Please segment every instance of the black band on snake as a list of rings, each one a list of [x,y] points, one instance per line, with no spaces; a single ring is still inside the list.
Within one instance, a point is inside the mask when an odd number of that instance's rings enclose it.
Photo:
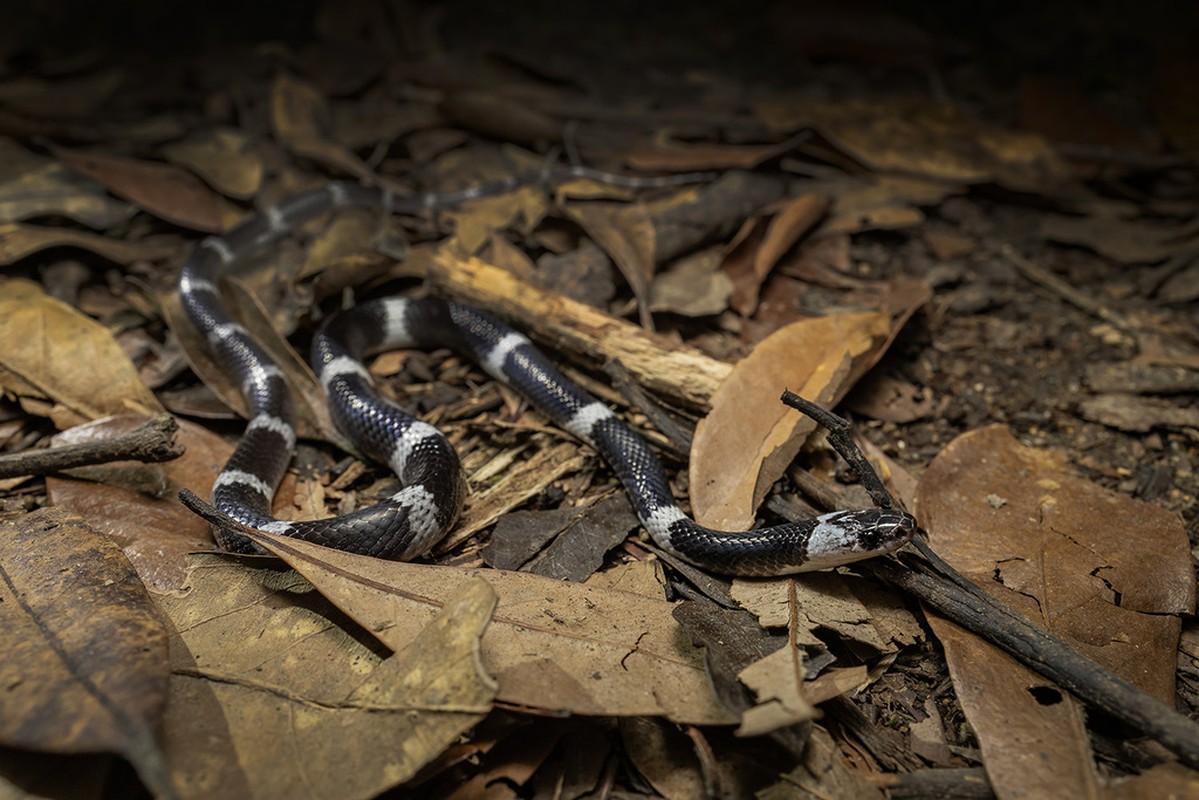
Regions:
[[[828,568],[894,550],[908,541],[917,527],[914,518],[900,510],[872,509],[834,512],[815,519],[739,533],[710,530],[689,519],[673,500],[665,474],[648,444],[605,405],[565,378],[526,337],[483,311],[446,300],[397,298],[369,301],[330,319],[315,336],[310,362],[328,396],[335,423],[360,452],[392,467],[404,488],[378,504],[336,518],[291,522],[276,520],[270,514],[271,498],[289,463],[296,439],[291,396],[280,369],[223,307],[217,284],[225,266],[322,214],[354,206],[414,214],[501,193],[531,183],[586,177],[638,188],[679,184],[679,179],[625,178],[574,166],[513,177],[451,193],[396,196],[387,191],[338,181],[295,197],[223,235],[203,240],[182,269],[179,286],[183,306],[214,352],[219,365],[238,380],[250,414],[245,434],[212,488],[213,503],[219,512],[249,527],[379,558],[407,560],[425,553],[453,527],[466,492],[458,455],[440,432],[377,394],[361,358],[385,348],[448,346],[476,361],[488,374],[518,391],[552,422],[597,449],[622,482],[645,529],[659,547],[703,569],[723,574],[772,575]],[[219,546],[234,552],[262,552],[247,537],[218,528],[215,533]]]

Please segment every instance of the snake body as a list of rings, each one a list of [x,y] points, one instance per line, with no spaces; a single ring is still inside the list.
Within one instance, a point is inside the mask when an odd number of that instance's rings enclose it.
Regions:
[[[355,206],[411,214],[453,206],[474,198],[495,195],[535,181],[583,176],[636,186],[659,185],[655,179],[624,179],[578,167],[507,178],[456,192],[397,196],[385,190],[337,181],[296,196],[220,236],[203,239],[182,268],[179,284],[181,301],[192,322],[205,337],[219,365],[237,380],[250,413],[245,433],[213,485],[212,498],[217,511],[243,525],[357,553],[406,561],[428,551],[455,523],[466,491],[458,456],[443,434],[376,393],[362,358],[386,348],[448,346],[475,360],[487,374],[519,391],[552,422],[598,450],[622,482],[645,529],[659,547],[703,569],[725,574],[772,575],[828,568],[894,550],[909,540],[917,526],[906,512],[888,509],[838,511],[809,520],[739,533],[710,530],[689,519],[674,500],[662,468],[648,444],[605,405],[565,378],[528,338],[482,310],[437,298],[371,300],[330,318],[314,338],[310,362],[326,392],[335,424],[360,452],[392,467],[404,488],[375,505],[331,519],[281,522],[270,515],[271,498],[289,463],[296,439],[291,396],[280,369],[223,306],[218,286],[222,271],[241,257],[325,213]],[[262,552],[248,537],[218,527],[214,534],[220,547],[235,552]]]

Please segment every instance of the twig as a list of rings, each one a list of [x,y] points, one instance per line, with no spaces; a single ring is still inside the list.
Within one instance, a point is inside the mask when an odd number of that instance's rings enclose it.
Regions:
[[[1108,712],[1171,750],[1188,766],[1199,769],[1199,725],[1063,642],[990,595],[953,568],[917,537],[910,544],[917,553],[869,560],[853,565],[856,569],[891,584],[911,594],[947,618],[977,634],[1044,677],[1065,688],[1081,700]],[[877,505],[891,499],[877,474],[848,434],[849,422],[787,391],[782,399],[829,429],[829,443],[855,470]]]
[[[942,615],[987,640],[1034,671],[1064,688],[1086,703],[1104,710],[1165,746],[1192,768],[1199,768],[1199,725],[1114,673],[1098,664],[988,595],[943,561],[922,542],[913,542],[923,558],[912,557],[877,559],[856,565],[857,569],[889,583],[916,597]]]
[[[1136,324],[1104,305],[1096,299],[1082,292],[1065,281],[1050,273],[1019,253],[1011,246],[1005,244],[999,249],[1024,277],[1050,290],[1078,308],[1111,324],[1130,334],[1135,334],[1143,332]]]
[[[0,456],[0,478],[46,474],[78,467],[124,460],[134,460],[146,463],[158,463],[172,460],[184,454],[184,447],[173,440],[178,427],[174,418],[166,413],[153,417],[132,430],[107,440],[54,447]]]
[[[669,441],[673,446],[676,455],[685,458],[690,449],[692,436],[685,431],[654,401],[643,390],[631,374],[618,359],[612,359],[603,366],[604,372],[611,378],[613,385],[628,401],[630,405],[642,412]]]

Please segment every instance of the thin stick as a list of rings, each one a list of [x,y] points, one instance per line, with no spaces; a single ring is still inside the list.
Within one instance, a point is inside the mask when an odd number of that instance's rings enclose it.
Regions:
[[[174,418],[165,413],[151,418],[134,429],[106,440],[54,447],[0,456],[0,478],[48,474],[78,467],[125,460],[134,460],[146,463],[158,463],[172,460],[184,454],[184,447],[173,440],[178,427]]]
[[[983,590],[939,557],[919,536],[910,545],[917,552],[908,554],[901,560],[895,557],[877,558],[855,564],[854,568],[904,590],[952,621],[977,634],[1039,674],[1066,689],[1082,701],[1102,709],[1167,747],[1191,768],[1199,768],[1199,725],[1058,639]],[[860,480],[880,507],[879,497],[891,500],[877,474],[849,435],[849,422],[788,391],[782,400],[829,429],[829,444],[856,470]]]

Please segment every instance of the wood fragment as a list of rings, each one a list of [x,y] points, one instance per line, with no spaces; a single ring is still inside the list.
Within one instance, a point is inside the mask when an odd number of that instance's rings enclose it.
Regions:
[[[0,478],[46,474],[74,468],[124,460],[136,460],[145,463],[159,463],[172,460],[182,455],[185,449],[173,440],[178,426],[174,418],[165,413],[153,417],[129,432],[105,441],[60,446],[39,450],[32,450],[0,456]]]
[[[610,316],[591,307],[522,282],[510,273],[476,258],[461,259],[443,250],[433,260],[429,276],[438,289],[458,299],[494,311],[555,349],[597,363],[618,359],[643,386],[693,409],[707,410],[711,396],[732,369],[728,364],[711,358],[694,348],[648,332],[633,324]]]

